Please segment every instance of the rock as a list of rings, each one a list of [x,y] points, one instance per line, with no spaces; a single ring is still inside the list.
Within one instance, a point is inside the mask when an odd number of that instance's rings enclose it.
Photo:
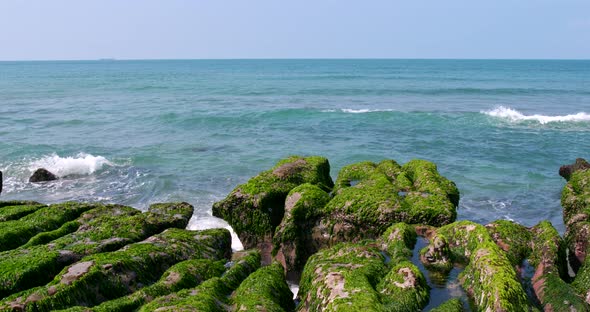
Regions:
[[[479,311],[529,311],[529,306],[527,296],[512,265],[504,251],[498,247],[484,226],[468,221],[458,221],[440,228],[436,231],[436,235],[441,235],[445,237],[448,243],[451,259],[455,262],[460,262],[468,264],[460,276],[462,286],[477,305]]]
[[[183,289],[195,287],[207,280],[212,278],[221,276],[225,272],[224,261],[215,261],[207,259],[190,259],[174,265],[167,270],[157,282],[149,286],[145,287],[130,295],[106,302],[92,308],[92,311],[102,312],[123,311],[134,311],[158,297],[164,296]]]
[[[0,251],[3,251],[15,248],[26,243],[30,238],[39,233],[57,229],[67,222],[78,218],[84,212],[97,207],[97,205],[89,204],[85,204],[69,202],[69,203],[58,204],[40,208],[34,212],[23,217],[17,220],[13,220],[0,223]]]
[[[312,237],[312,229],[319,216],[322,215],[324,207],[330,199],[330,195],[319,187],[312,184],[307,183],[296,187],[288,194],[285,203],[285,213],[283,219],[277,229],[273,241],[274,247],[273,254],[278,261],[282,264],[286,271],[288,276],[292,275],[298,276],[309,257],[318,250],[320,246],[314,245]]]
[[[391,225],[398,222],[403,222],[411,224],[425,224],[439,226],[453,222],[456,217],[456,207],[458,203],[459,193],[454,183],[441,176],[433,163],[422,160],[413,160],[401,167],[392,160],[387,160],[378,164],[367,162],[356,163],[342,168],[335,183],[334,196],[326,206],[324,215],[313,229],[315,243],[321,246],[329,246],[339,242],[354,241],[377,238]]]
[[[60,270],[85,256],[97,253],[113,251],[131,243],[137,242],[171,227],[186,228],[193,211],[193,207],[186,203],[153,204],[145,214],[130,207],[114,205],[78,204],[69,203],[49,206],[47,212],[38,211],[38,216],[25,217],[25,224],[34,224],[36,229],[40,227],[45,223],[33,223],[34,220],[48,220],[50,216],[59,216],[61,209],[72,209],[78,207],[86,207],[79,217],[72,221],[64,223],[61,227],[55,230],[40,233],[33,237],[19,249],[7,251],[0,253],[0,297],[49,282]],[[0,223],[0,229],[5,223],[14,223],[14,221]],[[30,227],[20,226],[19,229],[27,229]]]
[[[563,216],[566,227],[565,239],[570,253],[570,264],[576,273],[586,258],[587,253],[590,246],[590,170],[581,170],[573,173],[568,182],[564,187],[562,192],[561,201],[563,208]]]
[[[575,162],[573,164],[569,165],[564,165],[560,167],[559,171],[559,175],[563,177],[566,181],[569,181],[572,174],[577,171],[590,169],[590,163],[588,163],[585,159],[581,158],[577,158]]]
[[[225,307],[229,307],[228,297],[250,274],[260,268],[261,257],[259,251],[245,251],[233,256],[233,264],[220,278],[216,277],[209,279],[198,286],[194,288],[187,288],[172,294],[156,298],[151,302],[141,307],[139,311],[145,312],[152,311],[226,311]]]
[[[395,263],[406,260],[412,257],[412,250],[416,244],[417,236],[414,227],[404,223],[396,223],[388,228],[378,241],[381,245],[381,249],[387,253],[390,259],[389,261]]]
[[[529,258],[529,262],[534,268],[534,274],[531,281],[535,297],[538,299],[544,311],[588,311],[590,308],[572,286],[568,284],[561,278],[567,275],[567,269],[565,249],[565,244],[557,231],[549,221],[543,221],[530,229],[532,241],[530,245],[532,250]]]
[[[110,300],[133,293],[144,285],[153,283],[159,279],[166,269],[175,264],[188,259],[201,259],[220,260],[225,258],[231,250],[231,238],[228,230],[222,229],[195,231],[176,229],[168,229],[141,242],[128,245],[117,251],[87,256],[64,270],[51,283],[9,297],[0,303],[0,311],[16,304],[23,305],[26,310],[47,311],[69,307],[73,305],[93,306],[105,301]]]
[[[307,157],[292,156],[279,162],[275,167],[252,178],[246,183],[238,186],[223,200],[213,205],[213,215],[222,218],[227,221],[238,235],[245,248],[252,248],[256,247],[262,251],[265,262],[269,261],[272,248],[272,238],[284,215],[285,200],[289,192],[299,185],[306,183],[314,184],[326,191],[330,191],[333,185],[330,175],[330,167],[327,159],[315,156]]]
[[[0,172],[0,193],[1,195],[3,184],[3,175],[1,170]]]
[[[310,258],[304,269],[300,285],[299,296],[301,300],[297,311],[420,311],[428,302],[429,298],[428,287],[422,273],[410,262],[404,259],[393,258],[391,270],[385,263],[387,260],[378,246],[382,245],[377,242],[366,242],[357,244],[343,243],[321,250]],[[404,226],[400,226],[389,231],[389,235],[401,237],[406,236]],[[395,251],[400,250],[393,246],[384,246]],[[408,230],[407,234],[411,236]]]
[[[56,175],[43,168],[38,168],[29,179],[29,182],[35,183],[42,182],[57,180],[58,178]]]
[[[459,299],[455,298],[454,299],[450,299],[446,301],[437,307],[431,310],[431,312],[462,312],[464,311],[463,307],[463,303]]]
[[[46,207],[46,205],[34,202],[0,202],[0,218],[0,222],[8,221],[13,220],[17,220],[25,216],[35,212],[40,209]]]
[[[246,278],[240,285],[234,293],[231,301],[236,311],[245,311],[258,312],[256,311],[279,312],[292,311],[295,307],[293,299],[293,294],[286,283],[283,268],[280,264],[276,262],[268,266],[261,268]]]
[[[428,270],[438,272],[444,276],[453,269],[453,264],[451,260],[449,248],[448,243],[446,239],[443,235],[435,235],[429,239],[430,241],[429,245],[420,251],[420,260],[423,264]]]
[[[495,243],[505,252],[509,260],[513,266],[520,266],[526,257],[527,258],[531,251],[530,244],[532,237],[528,229],[524,226],[509,220],[497,220],[485,226],[486,229]]]

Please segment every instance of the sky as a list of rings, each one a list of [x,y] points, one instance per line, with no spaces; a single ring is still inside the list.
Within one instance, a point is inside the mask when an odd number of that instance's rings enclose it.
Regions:
[[[122,59],[214,59],[237,58],[399,58],[590,59],[590,0],[438,0],[366,0],[362,1],[308,0],[286,1],[272,0],[0,0],[0,60],[69,60],[111,58]]]

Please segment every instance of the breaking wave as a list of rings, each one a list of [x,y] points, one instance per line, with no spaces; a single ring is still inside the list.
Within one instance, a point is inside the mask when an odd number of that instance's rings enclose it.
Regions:
[[[556,122],[590,122],[590,114],[583,112],[579,112],[575,114],[551,116],[537,114],[531,115],[526,115],[514,109],[508,107],[500,106],[492,110],[486,111],[481,111],[481,113],[492,117],[500,118],[508,120],[513,122],[526,121],[535,121],[544,124]]]

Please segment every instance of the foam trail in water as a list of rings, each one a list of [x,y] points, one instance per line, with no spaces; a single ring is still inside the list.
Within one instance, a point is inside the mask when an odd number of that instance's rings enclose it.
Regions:
[[[545,124],[553,122],[577,122],[590,121],[590,115],[584,112],[581,112],[574,114],[559,116],[549,116],[536,114],[532,115],[525,115],[518,111],[508,107],[501,106],[489,111],[482,111],[480,112],[489,116],[500,118],[507,119],[514,122],[519,121],[536,121],[542,124]]]
[[[103,156],[94,156],[89,154],[81,153],[74,157],[61,157],[55,154],[48,156],[32,162],[29,166],[29,170],[33,171],[39,168],[44,168],[60,177],[71,175],[89,175],[101,169],[106,165],[111,166],[114,165]]]
[[[389,109],[352,109],[344,108],[346,109],[341,109],[342,112],[347,113],[357,113],[355,114],[361,113],[380,112],[390,112],[395,110]]]

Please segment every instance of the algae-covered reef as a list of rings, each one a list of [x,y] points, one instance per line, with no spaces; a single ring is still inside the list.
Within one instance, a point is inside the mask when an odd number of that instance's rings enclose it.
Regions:
[[[424,160],[413,160],[403,165],[391,160],[355,163],[341,168],[334,183],[330,175],[330,166],[327,158],[292,156],[238,186],[223,200],[213,205],[213,213],[227,220],[239,236],[247,250],[232,252],[229,232],[225,229],[185,230],[194,208],[188,203],[155,203],[145,213],[127,206],[72,202],[49,205],[28,201],[0,202],[0,311],[412,311],[590,311],[590,168],[583,159],[560,169],[560,174],[568,180],[561,195],[567,233],[562,238],[550,222],[542,220],[531,228],[512,221],[498,220],[484,226],[467,220],[456,221],[459,192],[455,184],[440,174],[435,164]],[[464,292],[432,302],[432,277],[445,281],[452,270],[461,271],[455,275]],[[300,288],[295,301],[286,281],[299,283]]]

